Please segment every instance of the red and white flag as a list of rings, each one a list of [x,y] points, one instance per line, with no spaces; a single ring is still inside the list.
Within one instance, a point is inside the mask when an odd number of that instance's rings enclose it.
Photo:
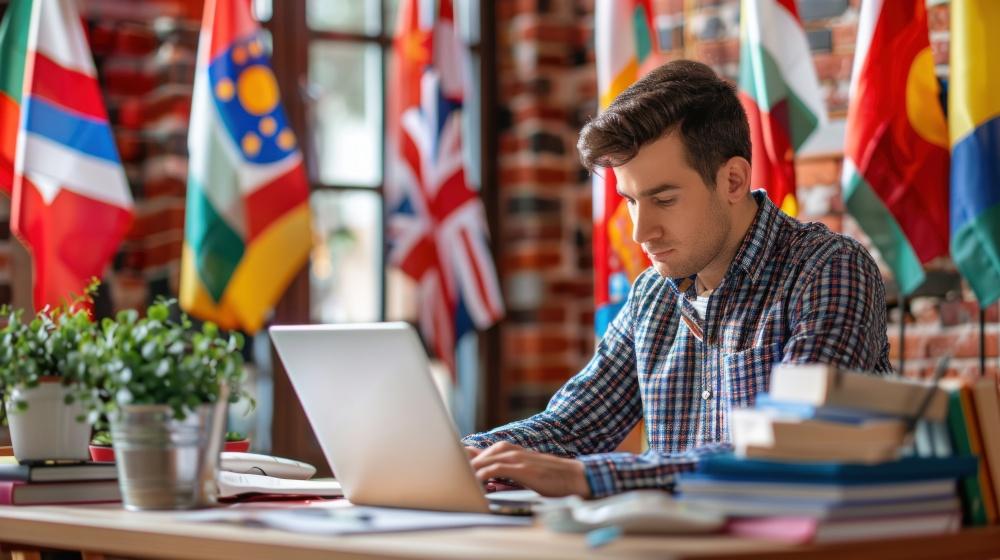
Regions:
[[[110,127],[96,78],[95,69],[75,0],[26,0],[31,6],[22,72],[23,80],[20,117],[15,153],[11,229],[27,246],[33,258],[35,308],[60,304],[81,293],[92,277],[100,277],[117,249],[131,223],[133,202]]]

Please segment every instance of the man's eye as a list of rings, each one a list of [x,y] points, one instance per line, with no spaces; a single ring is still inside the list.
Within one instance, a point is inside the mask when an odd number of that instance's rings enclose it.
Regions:
[[[624,199],[626,200],[627,205],[631,206],[635,204],[635,200],[628,198]]]
[[[676,200],[677,199],[670,198],[672,199],[654,199],[655,204],[659,206],[670,206],[674,204]]]

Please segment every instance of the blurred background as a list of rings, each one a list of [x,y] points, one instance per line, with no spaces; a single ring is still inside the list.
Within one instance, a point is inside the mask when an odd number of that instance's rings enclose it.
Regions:
[[[594,183],[579,163],[575,145],[579,129],[599,108],[595,0],[454,0],[457,66],[449,69],[462,83],[461,148],[466,183],[480,198],[503,307],[502,319],[475,321],[481,328],[455,341],[455,360],[436,360],[438,375],[462,434],[542,410],[553,391],[585,364],[595,347]],[[392,320],[422,321],[421,286],[392,259],[390,215],[400,209],[387,188],[393,156],[392,89],[401,85],[394,73],[400,0],[253,0],[252,7],[272,54],[272,67],[291,126],[298,136],[309,180],[313,238],[308,263],[287,287],[268,323],[345,322]],[[96,312],[143,307],[159,295],[178,295],[187,190],[189,120],[203,3],[198,0],[80,0],[80,6],[114,134],[135,203],[135,222],[106,272]],[[925,263],[926,278],[904,298],[891,271],[845,205],[841,182],[851,76],[860,14],[860,0],[798,0],[797,9],[828,119],[794,154],[798,219],[819,222],[865,243],[880,260],[888,289],[889,335],[894,366],[906,376],[928,377],[941,353],[954,350],[949,376],[971,376],[1000,374],[998,305],[983,308],[947,255]],[[704,62],[735,83],[740,79],[740,0],[656,0],[649,3],[649,55],[658,62],[687,57]],[[250,433],[255,450],[322,463],[315,441],[264,333],[259,331],[248,346],[258,407],[252,416],[233,415],[233,425]],[[0,196],[0,302],[31,306],[30,257],[8,231],[9,199]],[[948,0],[931,0],[925,5],[934,72],[944,88],[949,78],[950,8]]]

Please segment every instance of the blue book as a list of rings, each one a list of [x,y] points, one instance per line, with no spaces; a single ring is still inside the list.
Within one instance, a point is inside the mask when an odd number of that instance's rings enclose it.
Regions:
[[[849,484],[946,478],[958,478],[976,474],[979,460],[975,457],[908,457],[893,461],[877,464],[784,462],[738,458],[730,453],[705,456],[699,462],[695,472],[732,480],[749,480],[787,482],[794,480],[805,482],[833,482]]]
[[[774,411],[781,414],[803,419],[811,419],[850,424],[858,424],[872,420],[898,419],[898,416],[870,411],[841,407],[816,405],[775,399],[767,393],[757,394],[754,408]]]

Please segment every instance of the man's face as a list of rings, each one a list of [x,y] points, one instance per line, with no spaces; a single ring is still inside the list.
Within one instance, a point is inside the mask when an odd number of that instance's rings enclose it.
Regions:
[[[732,226],[730,211],[722,196],[723,189],[707,186],[697,171],[687,163],[679,133],[671,134],[644,146],[631,161],[614,169],[619,193],[625,198],[633,225],[633,239],[640,244],[659,274],[665,277],[686,277],[699,273],[722,251]]]

